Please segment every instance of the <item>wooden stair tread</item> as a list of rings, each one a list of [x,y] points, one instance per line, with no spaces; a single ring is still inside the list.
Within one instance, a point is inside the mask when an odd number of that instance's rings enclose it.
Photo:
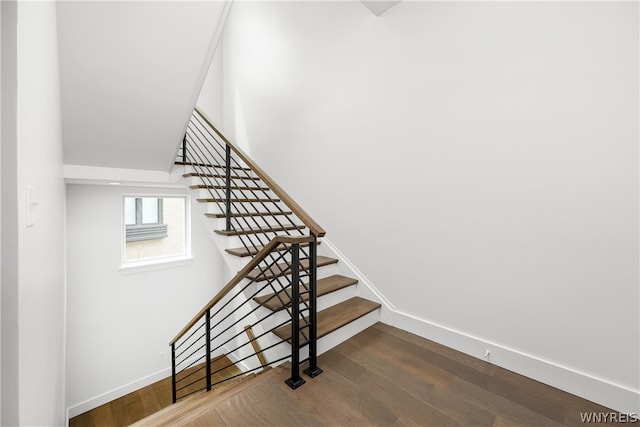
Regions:
[[[321,311],[317,313],[318,324],[317,325],[317,337],[318,339],[346,325],[371,312],[381,307],[381,304],[359,297],[354,297]],[[283,340],[290,342],[291,336],[291,326],[290,323],[274,330],[273,333]],[[300,337],[301,346],[306,344],[303,336],[301,332]]]
[[[248,229],[240,229],[227,231],[225,230],[214,230],[214,233],[226,236],[234,236],[251,234],[268,233],[291,230],[301,230],[306,227],[303,225],[285,225],[283,226],[276,225],[269,227],[255,227]]]
[[[261,269],[257,267],[248,274],[247,273],[247,278],[254,281],[262,281],[271,279],[278,276],[290,274],[290,267],[285,263],[281,263],[274,266],[272,266],[261,273]],[[338,259],[322,256],[317,256],[317,267],[320,267],[337,263]],[[309,259],[304,259],[300,261],[301,269],[309,267]]]
[[[248,382],[255,377],[262,374],[271,369],[271,367],[267,365],[262,371],[250,373],[245,374],[228,380],[224,382],[219,383],[212,387],[212,391],[215,390],[217,396],[228,394],[229,390],[239,387],[243,383]]]
[[[254,199],[244,198],[240,199],[234,198],[236,199],[230,199],[232,203],[275,203],[280,202],[280,199]],[[217,203],[215,202],[225,203],[227,199],[207,198],[198,198],[197,201],[201,203]]]
[[[254,212],[236,213],[232,213],[230,217],[258,217],[281,216],[287,216],[292,215],[292,211],[286,211],[282,212]],[[205,213],[205,216],[212,218],[226,218],[226,213]]]
[[[235,256],[240,257],[254,256],[261,250],[265,247],[261,245],[247,245],[247,248],[243,247],[226,249],[224,250],[228,253]],[[281,244],[274,249],[274,251],[281,251],[289,249],[291,245],[287,244]],[[308,242],[299,245],[303,247],[309,246]],[[317,241],[317,245],[321,245],[321,241]]]
[[[256,376],[237,387],[233,387],[226,393],[219,395],[212,393],[204,393],[196,400],[192,402],[179,402],[132,425],[133,426],[177,426],[191,427],[198,426],[280,426],[327,425],[319,421],[317,416],[300,407],[297,403],[300,393],[294,393],[285,385],[284,380],[290,376],[290,364],[287,362]]]
[[[226,179],[226,175],[217,174],[213,174],[192,172],[193,173],[186,173],[182,175],[185,178],[196,177],[215,178],[222,179]],[[252,176],[240,177],[242,176],[233,176],[232,179],[249,180],[257,181],[261,180],[261,178]]]
[[[270,378],[276,373],[273,368],[267,367],[263,371],[247,374],[241,377],[214,386],[210,392],[203,392],[192,395],[173,404],[131,425],[134,426],[150,426],[182,424],[199,417],[205,412],[209,410],[210,406],[213,402],[218,402],[238,394]]]
[[[268,187],[248,186],[243,187],[235,186],[231,186],[229,190],[240,191],[267,191],[271,190]],[[222,185],[215,185],[199,184],[189,186],[190,189],[207,189],[222,190],[226,190],[226,186]]]
[[[357,284],[359,280],[339,275],[334,275],[317,280],[317,296],[319,297],[353,285]],[[291,304],[290,290],[288,289],[279,292],[270,294],[253,298],[257,303],[273,311],[277,311],[281,310],[286,306],[290,306]],[[305,301],[309,299],[309,293],[304,293],[305,289],[302,285],[300,286],[301,298]]]

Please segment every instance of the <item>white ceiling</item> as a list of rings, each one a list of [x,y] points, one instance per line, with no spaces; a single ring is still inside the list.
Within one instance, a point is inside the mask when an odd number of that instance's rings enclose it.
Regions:
[[[171,167],[175,150],[181,138],[183,127],[197,96],[212,50],[212,41],[225,7],[225,1],[112,1],[59,1],[58,6],[58,24],[64,153],[64,164],[117,168],[167,171]]]
[[[361,0],[362,3],[373,13],[377,16],[381,15],[388,10],[402,1],[400,0]]]

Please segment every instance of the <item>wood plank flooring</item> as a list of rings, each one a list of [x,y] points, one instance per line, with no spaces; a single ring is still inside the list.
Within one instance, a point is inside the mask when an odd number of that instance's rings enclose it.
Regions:
[[[116,427],[127,426],[153,414],[171,405],[171,382],[169,377],[148,386],[128,394],[118,399],[100,406],[70,419],[69,427],[110,426]],[[214,359],[211,363],[213,375],[211,380],[215,383],[242,373],[225,355]],[[178,396],[197,390],[206,386],[204,380],[195,383],[178,394]],[[178,375],[178,379],[201,368],[200,364]]]
[[[198,395],[199,402],[186,400],[141,421],[137,425],[160,426],[247,426],[262,425],[285,426],[387,426],[396,425],[419,426],[490,426],[495,427],[518,426],[584,426],[580,419],[580,412],[613,412],[609,409],[390,326],[378,323],[321,356],[318,364],[325,372],[296,390],[290,390],[283,382],[290,374],[284,366],[269,370],[263,374],[242,382],[238,387],[227,387],[224,391]],[[123,415],[123,405],[135,413],[128,414],[121,420],[114,420],[101,424],[99,418],[92,418],[89,423],[71,425],[125,425],[140,414],[145,406],[111,402],[112,409],[101,409]]]

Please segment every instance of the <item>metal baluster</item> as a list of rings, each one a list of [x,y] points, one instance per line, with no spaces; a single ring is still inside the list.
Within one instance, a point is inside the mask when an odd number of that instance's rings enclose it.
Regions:
[[[231,149],[229,145],[226,145],[226,163],[225,167],[226,173],[226,226],[226,231],[231,231]]]
[[[299,261],[299,244],[296,243],[291,246],[291,254],[292,258],[291,267],[292,272],[291,277],[291,299],[292,303],[291,310],[291,345],[292,349],[291,362],[291,378],[284,381],[290,388],[295,389],[306,383],[304,379],[300,377],[299,366],[299,351],[300,349],[299,336],[299,270],[300,266]]]
[[[313,378],[319,375],[324,371],[317,366],[317,273],[317,237],[312,234],[314,240],[310,242],[309,253],[309,283],[310,291],[308,303],[309,308],[309,367],[303,372],[310,377]]]
[[[176,370],[175,349],[175,344],[174,342],[171,346],[172,371],[172,403],[176,403],[177,399],[176,382]]]
[[[185,163],[186,163],[187,155],[187,148],[186,150],[187,143],[186,132],[183,138],[182,149],[182,162]]]
[[[206,348],[206,387],[207,391],[211,391],[211,339],[210,332],[211,334],[210,327],[210,310],[207,310],[205,315],[206,315]]]

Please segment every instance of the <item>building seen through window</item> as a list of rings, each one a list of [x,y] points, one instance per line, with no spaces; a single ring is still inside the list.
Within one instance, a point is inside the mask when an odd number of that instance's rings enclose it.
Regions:
[[[181,196],[146,197],[126,196],[123,198],[124,218],[124,249],[123,258],[125,263],[161,258],[187,256],[186,198]]]

